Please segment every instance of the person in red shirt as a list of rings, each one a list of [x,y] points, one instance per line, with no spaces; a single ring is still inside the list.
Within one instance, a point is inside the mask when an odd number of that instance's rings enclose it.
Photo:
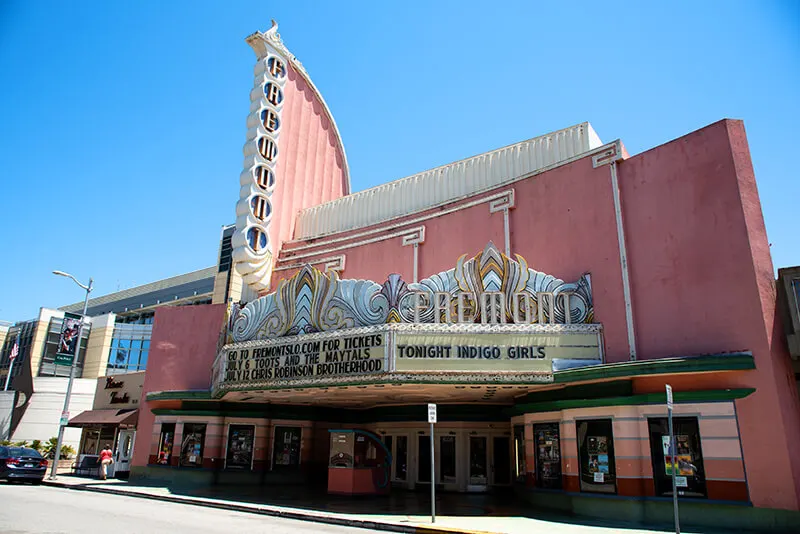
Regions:
[[[101,465],[101,479],[106,481],[107,475],[108,466],[113,462],[112,453],[110,445],[106,444],[105,448],[101,452],[99,456],[100,461]]]

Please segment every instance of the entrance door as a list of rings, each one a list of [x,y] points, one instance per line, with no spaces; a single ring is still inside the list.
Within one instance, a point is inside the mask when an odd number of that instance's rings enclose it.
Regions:
[[[408,435],[385,435],[384,442],[390,451],[392,456],[391,477],[392,482],[402,486],[408,483]]]
[[[135,436],[135,430],[120,430],[118,440],[116,452],[114,460],[114,472],[117,477],[126,477],[129,472],[133,453],[133,447]]]
[[[488,453],[487,442],[488,440],[486,436],[469,436],[469,468],[468,491],[485,491],[488,484]]]
[[[418,459],[417,466],[417,482],[421,484],[431,484],[431,472],[430,435],[418,435],[417,448],[417,455]]]
[[[447,435],[439,436],[438,441],[437,461],[438,483],[443,484],[445,489],[457,489],[457,466],[456,437],[455,433]]]
[[[509,437],[501,436],[494,436],[493,441],[492,461],[493,467],[493,483],[496,485],[506,485],[510,484],[510,474],[511,470],[510,455],[510,441]]]

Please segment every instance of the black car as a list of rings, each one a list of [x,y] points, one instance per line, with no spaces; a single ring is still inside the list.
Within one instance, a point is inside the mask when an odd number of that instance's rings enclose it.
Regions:
[[[17,480],[29,481],[35,484],[40,483],[43,479],[47,470],[48,462],[40,453],[33,449],[23,447],[9,446],[0,446],[0,480],[5,479],[10,481]]]

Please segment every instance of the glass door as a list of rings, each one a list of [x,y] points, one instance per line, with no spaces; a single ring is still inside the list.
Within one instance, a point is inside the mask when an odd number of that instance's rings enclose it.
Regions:
[[[439,461],[438,469],[439,473],[438,478],[439,483],[448,485],[457,483],[457,475],[456,467],[457,463],[456,450],[456,437],[454,432],[452,435],[439,436],[439,449],[438,453]]]
[[[120,430],[114,464],[116,473],[125,472],[129,472],[133,451],[133,446],[135,435],[135,430]]]
[[[417,482],[423,484],[429,484],[431,481],[431,466],[430,443],[430,435],[418,435],[418,444],[417,455],[418,459],[417,472]]]
[[[493,477],[493,484],[498,485],[506,485],[510,484],[511,465],[510,458],[510,438],[505,436],[495,436],[492,443],[493,449],[492,453]]]
[[[392,456],[391,478],[392,482],[407,483],[408,479],[408,435],[384,435],[384,442],[390,451]]]
[[[488,483],[488,461],[487,436],[469,436],[469,478],[468,483],[471,489],[475,490],[485,489]]]

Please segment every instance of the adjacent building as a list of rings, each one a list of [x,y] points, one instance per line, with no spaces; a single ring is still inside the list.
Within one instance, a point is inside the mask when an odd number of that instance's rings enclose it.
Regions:
[[[154,312],[160,307],[210,304],[214,302],[224,302],[229,298],[241,299],[243,288],[240,277],[231,271],[230,238],[233,228],[229,225],[222,228],[217,265],[90,299],[87,311],[89,319],[84,329],[76,364],[76,375],[70,400],[69,415],[73,417],[94,406],[97,378],[144,371],[147,365]],[[65,312],[78,313],[82,311],[83,301],[56,309],[41,308],[37,318],[0,327],[0,379],[4,385],[10,371],[10,389],[15,392],[3,398],[4,429],[3,438],[15,441],[45,441],[57,434],[70,368],[56,363],[57,344]],[[68,427],[63,441],[79,452],[84,449],[79,428]],[[20,348],[12,366],[9,359],[13,346],[18,343]]]

